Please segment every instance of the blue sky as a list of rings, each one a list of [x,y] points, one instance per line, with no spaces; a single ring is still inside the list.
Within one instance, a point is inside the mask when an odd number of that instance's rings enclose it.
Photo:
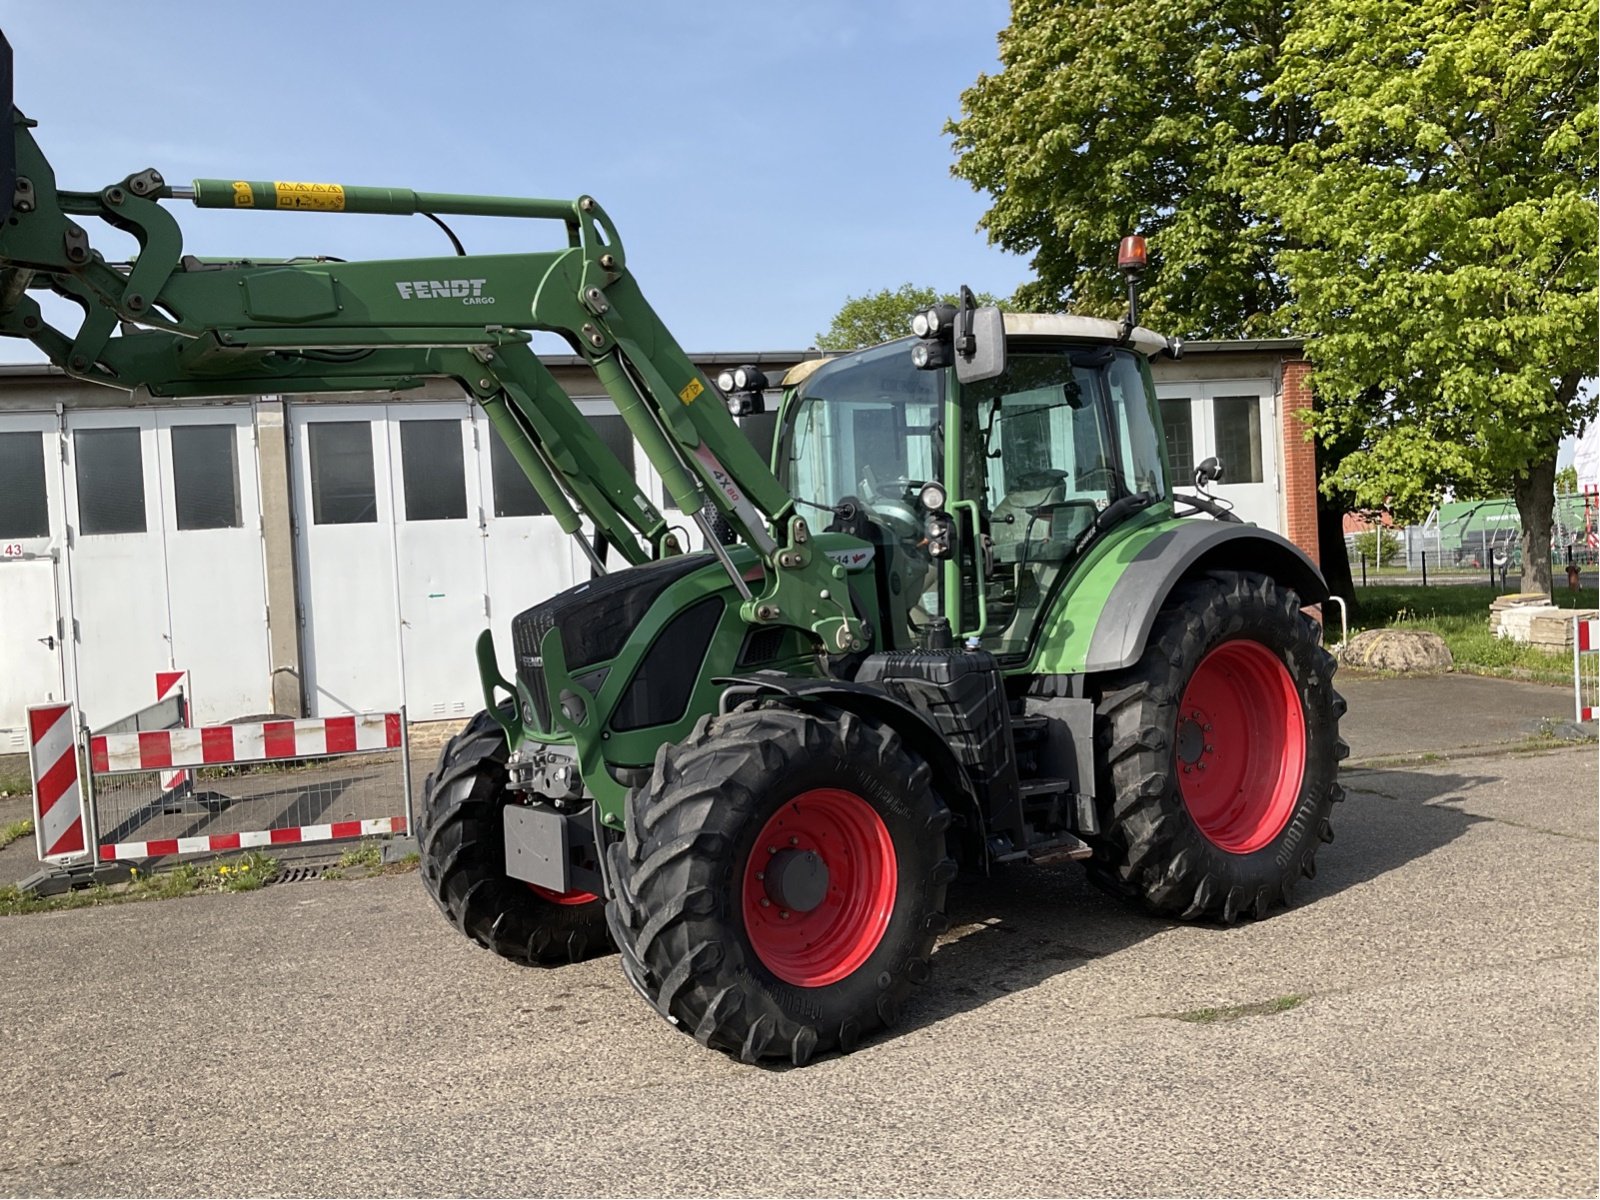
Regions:
[[[689,351],[806,348],[847,296],[907,282],[1008,293],[1028,276],[1026,261],[990,247],[976,227],[985,199],[948,173],[953,157],[942,125],[959,111],[959,92],[997,64],[996,35],[1009,19],[1004,0],[861,3],[809,0],[786,3],[402,3],[345,2],[252,4],[78,0],[2,0],[0,22],[14,49],[17,100],[66,188],[97,188],[150,165],[176,182],[198,177],[285,179],[565,198],[591,192],[615,219],[641,287]],[[176,205],[190,251],[203,255],[395,257],[449,253],[444,237],[422,218],[221,212]],[[534,223],[461,220],[456,227],[470,251],[538,250],[558,243],[561,231]],[[0,348],[8,360],[31,356],[22,345]],[[90,235],[110,253],[118,244],[93,228]]]

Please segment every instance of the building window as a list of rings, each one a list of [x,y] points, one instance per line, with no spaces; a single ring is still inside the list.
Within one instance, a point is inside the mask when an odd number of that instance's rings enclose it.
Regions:
[[[459,419],[403,420],[399,422],[405,514],[406,520],[419,521],[465,519],[467,510],[462,424]]]
[[[143,533],[147,529],[140,429],[134,427],[77,430],[73,436],[80,530],[84,535]]]
[[[375,477],[370,423],[365,421],[327,422],[308,423],[313,522],[320,525],[377,522]]]
[[[1261,437],[1260,401],[1258,396],[1217,397],[1213,402],[1216,453],[1224,469],[1221,483],[1260,483],[1264,480]]]
[[[45,474],[44,435],[36,432],[0,432],[0,539],[18,539],[50,536]]]
[[[491,444],[491,471],[495,517],[507,517],[548,515],[549,511],[497,433]],[[587,416],[587,421],[605,446],[622,464],[631,477],[635,477],[634,441],[626,424],[618,415]]]
[[[1188,398],[1160,399],[1160,410],[1165,436],[1166,449],[1173,481],[1186,485],[1192,480],[1194,471],[1194,444],[1192,402]]]
[[[495,517],[511,517],[548,515],[549,510],[498,433],[493,433],[491,443],[491,471]]]
[[[588,417],[589,422],[600,439],[625,468],[631,477],[635,477],[634,441],[630,430],[620,416],[604,415]]]
[[[173,467],[176,522],[178,530],[203,530],[242,527],[240,507],[235,425],[230,424],[211,425],[175,425],[170,430]]]

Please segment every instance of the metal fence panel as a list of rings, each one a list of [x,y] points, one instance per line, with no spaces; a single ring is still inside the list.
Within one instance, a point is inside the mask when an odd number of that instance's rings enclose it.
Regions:
[[[171,730],[120,738],[94,737],[90,749],[100,861],[134,860],[177,854],[212,853],[402,833],[410,829],[408,742],[403,714],[364,714],[360,717]],[[173,791],[162,784],[172,766],[188,766],[187,786]],[[375,724],[384,739],[373,749],[367,730]],[[217,753],[225,740],[230,753]]]

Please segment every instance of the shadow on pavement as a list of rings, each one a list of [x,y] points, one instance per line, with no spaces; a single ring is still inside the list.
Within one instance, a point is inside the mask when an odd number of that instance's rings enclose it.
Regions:
[[[979,1007],[999,997],[1031,987],[1092,960],[1109,956],[1182,923],[1221,944],[1233,931],[1217,922],[1184,923],[1152,915],[1100,892],[1075,863],[1058,866],[1006,868],[988,880],[961,881],[952,886],[947,906],[952,929],[935,953],[933,980],[914,993],[891,1037]],[[1482,818],[1441,803],[1492,780],[1487,776],[1437,773],[1405,773],[1402,787],[1390,793],[1397,772],[1350,772],[1340,776],[1349,795],[1334,811],[1335,841],[1318,849],[1318,878],[1302,881],[1295,891],[1295,908],[1319,903],[1347,889],[1388,874],[1452,842]]]

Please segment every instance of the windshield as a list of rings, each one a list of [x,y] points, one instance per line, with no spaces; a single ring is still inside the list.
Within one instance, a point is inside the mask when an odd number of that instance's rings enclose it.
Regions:
[[[850,500],[872,520],[889,555],[890,604],[913,630],[939,612],[936,573],[925,544],[924,516],[915,499],[921,483],[942,479],[943,432],[940,418],[945,372],[916,370],[911,360],[909,338],[826,364],[801,384],[788,412],[777,468],[782,481],[801,504],[830,509]]]
[[[1101,345],[1008,350],[1007,370],[999,377],[968,387],[962,405],[974,450],[963,473],[974,492],[982,486],[993,556],[988,582],[990,621],[984,642],[999,654],[1021,653],[1028,647],[1036,622],[1066,565],[1085,549],[1100,516],[1114,501],[1137,494],[1161,499],[1166,487],[1160,444],[1143,373],[1134,354]]]

